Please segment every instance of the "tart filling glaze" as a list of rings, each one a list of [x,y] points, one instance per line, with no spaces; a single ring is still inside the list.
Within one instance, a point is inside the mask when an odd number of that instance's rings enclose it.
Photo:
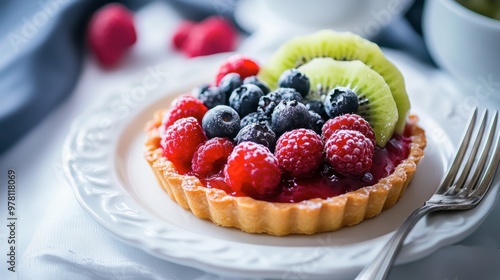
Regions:
[[[425,131],[417,125],[418,119],[414,114],[408,117],[404,136],[394,135],[386,147],[376,149],[372,169],[361,179],[344,178],[325,167],[308,177],[299,180],[283,177],[280,191],[277,195],[261,199],[255,199],[233,191],[224,181],[224,177],[216,174],[206,178],[199,178],[192,173],[189,166],[176,166],[166,158],[160,145],[162,117],[165,111],[155,112],[155,117],[146,126],[147,135],[145,156],[159,183],[172,199],[182,207],[190,211],[199,218],[210,220],[220,226],[238,228],[249,233],[265,233],[278,236],[293,234],[313,234],[321,232],[338,230],[342,227],[356,225],[365,219],[377,216],[383,210],[391,207],[400,199],[415,173],[417,166],[423,157],[426,144]]]

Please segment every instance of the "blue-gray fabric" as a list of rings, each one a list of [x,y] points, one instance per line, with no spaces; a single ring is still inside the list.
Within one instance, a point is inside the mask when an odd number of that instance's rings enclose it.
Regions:
[[[6,151],[39,122],[71,93],[78,80],[85,51],[85,26],[94,10],[111,1],[93,0],[44,0],[36,1],[0,0],[0,154]],[[404,26],[394,24],[382,32],[375,40],[385,46],[402,49],[423,59],[428,59],[422,40],[408,25]],[[211,14],[220,12],[212,1],[196,0],[171,0],[172,4],[183,16],[195,20],[199,20]],[[418,30],[420,16],[419,11],[422,1],[416,1],[415,8],[410,11],[408,18]],[[154,0],[125,0],[121,2],[131,9],[136,10]],[[225,16],[231,17],[230,2],[238,0],[225,0]]]

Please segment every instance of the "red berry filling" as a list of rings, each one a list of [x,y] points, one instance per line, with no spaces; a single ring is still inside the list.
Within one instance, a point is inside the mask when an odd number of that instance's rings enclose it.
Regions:
[[[243,142],[235,147],[228,159],[224,172],[226,181],[236,192],[240,192],[252,197],[261,199],[275,195],[279,189],[281,178],[281,172],[276,157],[271,153],[267,147],[253,142]]]
[[[352,130],[336,130],[329,138],[325,145],[325,152],[326,160],[336,171],[347,175],[360,176],[370,170],[372,163],[372,159],[374,152],[374,146],[371,141],[360,132]]]
[[[228,158],[232,151],[234,147],[233,143],[229,139],[216,137],[209,140],[200,146],[194,154],[191,166],[193,171],[198,175],[203,176],[207,176],[212,175],[219,172],[226,163]]]
[[[183,167],[190,163],[199,145],[206,141],[207,139],[198,121],[194,117],[189,117],[178,120],[167,128],[161,140],[161,145],[164,151],[164,154],[166,158],[174,163],[174,165]]]
[[[265,197],[260,197],[259,199],[271,202],[286,202],[293,203],[315,198],[324,199],[336,196],[368,186],[376,184],[381,179],[393,173],[397,165],[398,165],[409,156],[410,148],[411,138],[403,136],[395,135],[384,148],[376,147],[373,159],[373,163],[370,170],[361,177],[357,178],[340,174],[328,165],[323,163],[317,170],[311,172],[310,176],[299,178],[288,175],[283,175],[277,192],[273,195]],[[221,173],[220,173],[209,178],[200,178],[203,185],[209,188],[215,188],[223,190],[227,193],[234,196],[248,196],[231,186]]]
[[[360,116],[355,114],[345,114],[328,120],[322,127],[322,140],[326,143],[327,141],[334,132],[341,129],[348,130],[353,130],[361,132],[365,136],[370,139],[374,146],[376,145],[375,134],[372,128],[368,122]]]
[[[191,170],[191,159],[181,151],[193,150],[193,163],[200,161],[201,147],[211,145],[202,145],[206,139],[199,125],[192,117],[187,121],[181,120],[177,123],[188,123],[189,129],[180,129],[185,126],[175,124],[168,128],[162,139],[162,146],[165,150],[165,156],[174,163],[181,174],[198,176],[203,185],[207,187],[220,189],[233,196],[249,196],[271,202],[296,202],[316,198],[324,199],[335,196],[367,186],[375,184],[381,179],[390,175],[401,162],[407,158],[410,150],[411,137],[395,135],[384,148],[375,147],[373,162],[370,169],[360,177],[347,176],[340,173],[324,162],[319,167],[307,174],[297,177],[287,174],[281,175],[278,159],[273,156],[264,146],[250,142],[244,142],[236,147],[231,154],[228,161],[223,163],[223,155],[220,160],[215,160],[215,168],[206,175],[198,174],[194,166]],[[174,141],[175,135],[179,135],[182,139]],[[182,148],[180,145],[189,146],[191,148]],[[198,150],[198,160],[194,154]],[[207,160],[216,157],[207,156]],[[186,141],[187,134],[191,140]],[[177,157],[182,156],[181,162]]]
[[[190,117],[194,117],[200,124],[203,117],[208,110],[208,109],[201,100],[189,95],[182,95],[172,101],[171,108],[165,115],[163,121],[165,128],[169,127],[171,125],[175,122],[180,119]]]
[[[323,144],[319,135],[313,131],[308,129],[297,129],[284,133],[278,140],[276,145],[275,154],[282,169],[295,177],[306,175],[318,168],[323,159]]]

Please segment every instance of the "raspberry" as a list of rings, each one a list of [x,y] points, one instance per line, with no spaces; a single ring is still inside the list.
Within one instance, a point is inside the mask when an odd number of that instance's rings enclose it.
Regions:
[[[236,191],[258,199],[271,196],[277,192],[281,181],[281,171],[279,167],[278,161],[274,155],[265,146],[251,142],[243,142],[235,147],[228,159],[227,165],[224,170],[226,182]]]
[[[191,160],[199,145],[206,141],[207,139],[198,121],[192,117],[180,119],[167,128],[161,140],[161,146],[164,150],[165,157],[174,163],[174,164],[190,165]]]
[[[295,177],[299,177],[317,169],[321,163],[323,158],[323,144],[319,135],[313,131],[308,129],[297,129],[284,133],[278,140],[276,146],[275,155],[277,158],[281,169],[289,173]]]
[[[114,3],[105,6],[98,10],[92,17],[87,28],[87,35],[90,49],[94,54],[100,64],[104,67],[110,68],[117,65],[121,60],[128,49],[135,43],[137,39],[133,15],[126,7],[120,4]]]
[[[241,55],[233,55],[228,58],[220,67],[216,76],[215,83],[218,86],[220,81],[227,73],[238,73],[241,79],[244,79],[248,77],[257,75],[260,69],[259,65],[253,60],[245,56]]]
[[[374,146],[370,140],[360,132],[352,130],[337,130],[329,138],[325,145],[326,160],[334,170],[345,175],[360,176],[369,171],[371,167],[374,153]]]
[[[231,153],[234,147],[233,143],[229,139],[216,137],[211,139],[207,141],[199,147],[193,156],[192,163],[192,170],[197,174],[201,176],[207,176],[218,173],[227,161],[227,159]]]
[[[217,16],[213,16],[206,19],[193,27],[182,46],[182,50],[188,57],[194,57],[208,55],[222,52],[226,52],[234,50],[237,38],[237,32],[231,23],[225,19]]]
[[[176,50],[181,50],[184,43],[189,35],[190,32],[196,24],[194,22],[185,20],[186,21],[181,22],[177,28],[174,32],[174,34],[172,38],[172,44]]]
[[[196,119],[201,123],[203,117],[208,110],[202,101],[190,95],[183,95],[178,97],[172,101],[170,110],[165,114],[163,121],[165,127],[169,127],[171,125],[176,121],[183,118],[192,117]]]
[[[325,143],[335,131],[342,129],[359,131],[365,136],[372,142],[374,146],[376,145],[375,136],[373,129],[367,121],[360,116],[355,114],[345,114],[328,120],[322,127],[322,139]]]

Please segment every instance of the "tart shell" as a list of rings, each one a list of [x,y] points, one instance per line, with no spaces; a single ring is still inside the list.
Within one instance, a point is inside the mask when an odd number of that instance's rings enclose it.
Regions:
[[[175,202],[185,209],[189,210],[197,217],[209,220],[218,225],[226,227],[235,227],[249,233],[266,233],[271,235],[280,236],[292,234],[312,234],[329,231],[334,231],[346,226],[355,225],[366,219],[379,215],[383,210],[391,207],[400,199],[414,175],[418,164],[423,158],[426,139],[424,130],[417,125],[418,118],[413,115],[409,117],[411,140],[409,157],[398,165],[392,174],[380,180],[377,184],[365,187],[337,196],[325,199],[316,198],[294,203],[282,203],[257,200],[250,197],[234,197],[222,190],[203,186],[198,177],[179,174],[174,165],[163,156],[163,151],[160,145],[160,130],[162,111],[157,111],[153,120],[149,122],[146,128],[147,135],[145,156],[161,186]]]

